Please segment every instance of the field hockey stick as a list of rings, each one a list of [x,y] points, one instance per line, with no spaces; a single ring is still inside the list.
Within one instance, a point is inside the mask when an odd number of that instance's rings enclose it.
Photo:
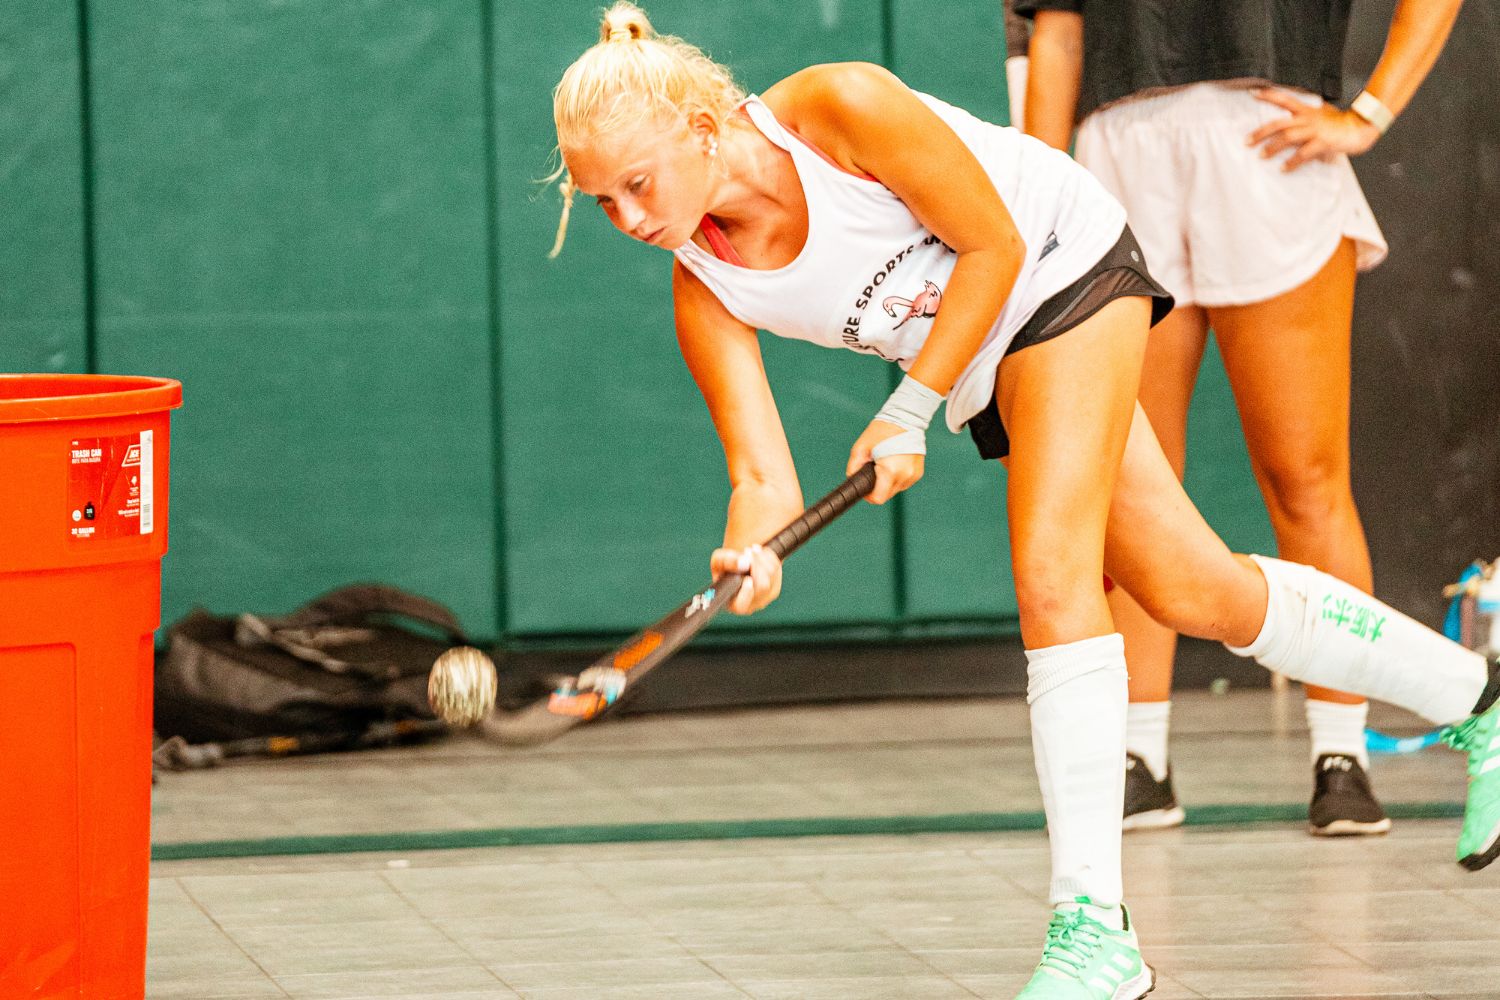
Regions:
[[[659,621],[641,631],[578,674],[558,677],[552,693],[516,710],[497,708],[479,723],[484,734],[505,744],[529,745],[551,741],[579,724],[597,719],[618,705],[626,692],[695,636],[734,598],[747,578],[745,574],[733,572],[721,575]],[[764,546],[784,560],[815,534],[871,492],[876,482],[875,464],[869,462],[766,542]]]

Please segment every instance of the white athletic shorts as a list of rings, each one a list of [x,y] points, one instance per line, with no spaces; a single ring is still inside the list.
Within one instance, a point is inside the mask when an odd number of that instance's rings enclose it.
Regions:
[[[1266,160],[1245,141],[1256,128],[1287,113],[1251,94],[1252,80],[1195,84],[1110,105],[1088,116],[1077,136],[1075,156],[1124,204],[1153,276],[1172,293],[1178,304],[1237,305],[1264,301],[1298,287],[1319,272],[1345,236],[1355,240],[1358,270],[1370,270],[1386,257],[1387,245],[1346,156],[1330,162],[1312,161],[1287,174],[1280,169],[1290,150]],[[1310,105],[1323,103],[1319,96],[1287,90]]]

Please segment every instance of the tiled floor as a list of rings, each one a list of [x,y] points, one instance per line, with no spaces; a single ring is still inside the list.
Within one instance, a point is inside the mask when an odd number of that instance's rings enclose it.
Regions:
[[[1047,847],[1042,832],[629,843],[157,862],[153,867],[147,996],[158,999],[337,998],[620,1000],[1012,998],[1036,961],[1046,920]],[[638,719],[583,729],[547,749],[519,752],[460,739],[408,750],[236,766],[164,776],[155,805],[157,842],[541,825],[1038,810],[1023,705],[1005,700],[837,706]],[[1125,882],[1147,957],[1162,973],[1155,997],[1500,998],[1500,870],[1469,874],[1452,863],[1457,821],[1400,821],[1391,836],[1369,841],[1315,841],[1293,824],[1182,829],[1127,837]],[[1298,704],[1263,692],[1178,698],[1174,758],[1187,804],[1290,803],[1305,799],[1310,775]],[[1463,794],[1463,762],[1442,750],[1376,761],[1376,787],[1389,802],[1458,802]],[[1380,712],[1380,726],[1410,731],[1413,719]]]
[[[708,713],[635,716],[581,728],[553,744],[529,750],[498,746],[468,737],[400,750],[270,761],[240,761],[219,770],[163,774],[153,807],[153,837],[158,844],[252,838],[591,824],[1040,811],[1026,709],[1020,699],[867,703]],[[1174,765],[1180,793],[1188,805],[1297,802],[1311,791],[1301,696],[1277,696],[1263,689],[1225,695],[1183,694],[1174,708]],[[1462,801],[1465,771],[1445,754],[1433,753],[1383,759],[1375,780],[1390,801]],[[1407,714],[1377,705],[1371,722],[1388,731],[1411,732],[1421,724]]]

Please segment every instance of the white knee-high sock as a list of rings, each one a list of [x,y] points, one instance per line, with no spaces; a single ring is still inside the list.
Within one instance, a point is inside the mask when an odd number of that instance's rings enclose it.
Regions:
[[[1343,754],[1354,758],[1367,770],[1370,765],[1366,744],[1365,730],[1368,717],[1368,702],[1346,704],[1307,698],[1305,705],[1306,716],[1309,727],[1311,760],[1315,763],[1324,754]]]
[[[1132,702],[1128,705],[1126,735],[1126,750],[1142,758],[1155,780],[1160,781],[1166,777],[1169,765],[1169,733],[1171,704],[1169,700],[1160,702]]]
[[[1352,692],[1400,706],[1442,725],[1467,719],[1488,682],[1489,672],[1484,656],[1459,645],[1348,584],[1308,566],[1252,554],[1267,581],[1270,601],[1260,633],[1248,647],[1226,647],[1290,678],[1328,688]]]
[[[1035,760],[1048,826],[1052,865],[1049,900],[1055,905],[1086,896],[1099,907],[1117,907],[1121,900],[1121,821],[1124,793],[1125,720],[1128,695],[1123,638],[1118,633],[1025,652],[1028,659],[1028,694]]]

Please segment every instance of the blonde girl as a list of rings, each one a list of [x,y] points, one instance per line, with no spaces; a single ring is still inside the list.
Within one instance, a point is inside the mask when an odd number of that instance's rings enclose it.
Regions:
[[[941,405],[950,431],[969,430],[982,456],[1006,461],[1008,514],[1035,754],[1051,845],[1053,914],[1038,969],[1020,995],[1028,1000],[1125,1000],[1145,995],[1154,983],[1121,897],[1120,850],[1126,686],[1123,646],[1104,595],[1105,571],[1157,619],[1183,633],[1215,639],[1281,673],[1379,697],[1454,727],[1451,741],[1488,761],[1497,690],[1486,662],[1353,588],[1305,566],[1230,553],[1189,502],[1135,400],[1149,327],[1170,307],[1170,297],[1152,280],[1118,203],[1063,153],[912,90],[880,67],[865,64],[813,65],[752,96],[693,45],[655,34],[641,10],[622,2],[605,14],[600,40],[567,69],[553,96],[566,199],[592,197],[622,233],[671,252],[678,343],[722,442],[732,489],[722,547],[710,556],[712,572],[738,568],[751,576],[732,608],[748,615],[777,598],[783,569],[774,555],[755,546],[803,507],[798,477],[759,351],[756,329],[890,359],[906,376],[850,448],[849,468],[876,461],[876,504],[916,484],[923,474],[926,430]],[[1460,857],[1478,868],[1500,853],[1500,788],[1492,770],[1474,782]]]

